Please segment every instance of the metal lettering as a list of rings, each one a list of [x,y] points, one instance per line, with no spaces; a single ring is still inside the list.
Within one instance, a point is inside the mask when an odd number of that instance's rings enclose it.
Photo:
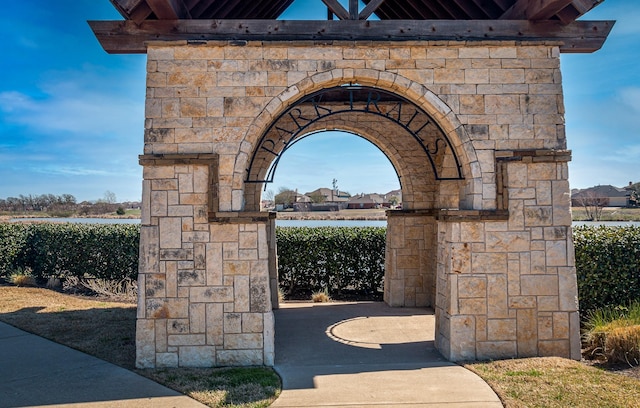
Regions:
[[[392,120],[394,120],[398,123],[400,123],[401,116],[402,112],[402,102],[398,102],[394,107],[387,112],[385,116]],[[391,116],[392,112],[396,111],[396,107],[397,108],[397,113],[398,111],[397,118],[393,119]]]
[[[369,91],[368,95],[367,102],[365,109],[365,112],[369,112],[369,106],[373,103],[378,113],[382,113],[378,105],[378,101],[379,102],[381,98],[380,94],[376,93],[375,92],[376,99],[371,98],[373,94],[374,96],[374,92],[370,91]]]
[[[275,149],[275,143],[271,140],[266,140],[262,143],[261,148],[262,149],[272,154],[277,157],[280,155],[274,151]],[[271,149],[265,147],[265,143],[266,144],[269,143],[271,144]]]
[[[332,110],[319,105],[322,99],[322,95],[320,95],[316,101],[316,98],[312,98],[312,100],[311,101],[315,110],[317,115],[317,119],[321,118],[323,116],[320,112],[320,110],[323,110],[327,112],[326,115],[332,114]]]
[[[306,118],[302,116],[302,111],[298,108],[296,108],[291,111],[288,114],[296,125],[297,127],[298,125],[298,131],[302,130],[303,128],[313,122],[313,119]],[[303,120],[307,122],[304,126],[299,123],[298,120]],[[293,113],[297,113],[297,117],[293,115]]]

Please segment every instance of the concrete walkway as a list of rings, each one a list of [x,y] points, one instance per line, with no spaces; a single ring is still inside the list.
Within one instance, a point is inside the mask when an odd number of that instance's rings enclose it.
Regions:
[[[193,408],[205,406],[192,399],[127,370],[83,353],[28,333],[0,322],[0,407],[32,407],[36,406],[59,407],[79,407],[152,408]]]
[[[430,407],[501,408],[502,404],[491,388],[479,377],[462,367],[444,360],[434,347],[434,316],[430,310],[411,308],[389,308],[385,304],[372,302],[316,304],[315,303],[283,303],[276,313],[276,370],[283,379],[283,392],[271,407],[353,407]]]

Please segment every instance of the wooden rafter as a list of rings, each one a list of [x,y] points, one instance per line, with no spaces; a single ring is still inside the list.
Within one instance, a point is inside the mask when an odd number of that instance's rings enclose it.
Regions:
[[[323,2],[333,14],[337,16],[339,19],[344,20],[349,20],[349,12],[336,0],[322,0]]]
[[[559,43],[561,52],[577,52],[586,53],[596,51],[602,46],[615,22],[611,21],[575,21],[566,25],[557,20],[536,22],[508,20],[429,20],[339,21],[220,20],[150,20],[140,24],[130,21],[90,21],[90,25],[104,49],[110,53],[146,53],[146,43],[150,41],[229,41],[233,40],[260,41],[313,41],[326,42],[335,41],[407,41],[430,40],[471,41],[551,41]]]
[[[382,4],[386,0],[371,0],[364,8],[359,14],[358,19],[363,20],[365,20],[369,18]]]
[[[163,20],[190,19],[191,17],[188,9],[183,0],[147,0],[147,3],[158,19]]]
[[[571,4],[573,0],[540,0],[536,1],[524,0],[517,0],[515,4],[504,13],[501,17],[501,19],[517,20],[530,20],[534,21],[541,20],[545,20],[549,19]]]

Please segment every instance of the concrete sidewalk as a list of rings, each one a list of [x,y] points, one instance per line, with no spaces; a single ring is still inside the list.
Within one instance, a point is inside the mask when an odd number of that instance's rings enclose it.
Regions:
[[[473,373],[442,358],[433,346],[434,316],[426,309],[390,308],[381,303],[362,302],[321,304],[305,303],[285,303],[276,313],[276,370],[283,379],[283,391],[272,407],[310,407],[476,407],[499,408],[503,406],[487,384]],[[141,407],[178,408],[205,407],[196,401],[125,369],[0,322],[0,407]]]
[[[0,322],[0,407],[31,407],[36,406],[59,407],[106,407],[127,408],[131,407],[188,408],[205,407],[192,399],[127,370],[83,353],[28,333]]]
[[[283,392],[271,407],[390,407],[448,407],[501,408],[502,404],[494,392],[481,378],[460,366],[444,360],[434,347],[434,316],[430,310],[413,308],[390,308],[384,304],[371,302],[314,304],[314,303],[283,303],[276,313],[276,370],[283,379]]]

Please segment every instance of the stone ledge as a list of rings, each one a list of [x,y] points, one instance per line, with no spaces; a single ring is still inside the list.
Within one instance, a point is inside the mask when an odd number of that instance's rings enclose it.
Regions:
[[[426,209],[424,210],[390,210],[386,211],[387,217],[420,216],[433,217],[439,221],[459,221],[464,222],[487,221],[507,221],[509,218],[509,210],[466,210],[444,209]]]
[[[148,165],[160,165],[164,166],[175,165],[210,164],[218,160],[218,154],[202,153],[196,154],[148,154],[139,156],[139,164],[143,166]]]
[[[499,150],[495,151],[495,155],[496,161],[511,161],[534,162],[570,162],[572,153],[571,150],[539,149],[541,150]]]
[[[208,219],[210,223],[229,224],[239,224],[262,223],[266,223],[272,220],[275,220],[277,216],[275,212],[209,212]]]

